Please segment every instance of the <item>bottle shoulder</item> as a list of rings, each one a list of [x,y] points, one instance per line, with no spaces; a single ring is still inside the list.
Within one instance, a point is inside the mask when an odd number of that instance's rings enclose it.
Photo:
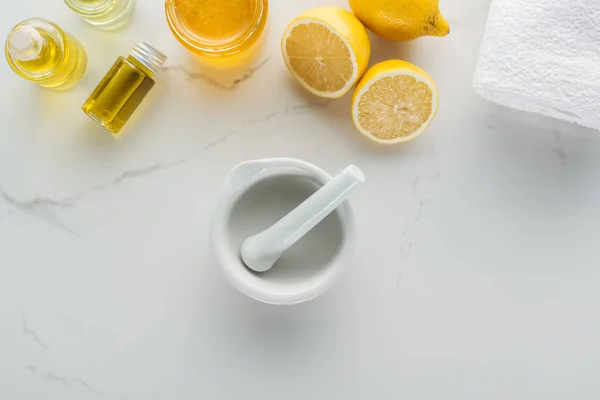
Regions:
[[[125,57],[121,56],[118,59],[119,62],[126,65],[131,69],[137,71],[139,74],[143,75],[148,79],[154,81],[153,77],[154,73],[147,68],[141,63],[133,57],[129,55],[129,56]]]

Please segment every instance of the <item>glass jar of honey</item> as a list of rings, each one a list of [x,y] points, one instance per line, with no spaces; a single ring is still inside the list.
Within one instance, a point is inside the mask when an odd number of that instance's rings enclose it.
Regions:
[[[169,27],[179,42],[202,61],[212,66],[236,68],[247,64],[256,54],[260,46],[267,22],[268,12],[268,0],[166,0],[165,5],[166,16]]]

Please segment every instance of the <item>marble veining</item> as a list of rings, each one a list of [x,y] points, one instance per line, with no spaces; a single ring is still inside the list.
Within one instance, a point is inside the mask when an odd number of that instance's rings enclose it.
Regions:
[[[36,331],[35,331],[30,328],[28,323],[23,314],[22,319],[23,325],[23,329],[22,331],[24,335],[28,336],[41,347],[46,350],[50,350],[50,347],[45,344],[39,337]]]
[[[233,91],[243,82],[251,78],[255,73],[257,71],[265,65],[271,60],[272,56],[269,56],[258,63],[253,67],[246,70],[246,71],[241,77],[234,80],[228,86],[210,77],[208,74],[200,72],[195,72],[188,70],[186,66],[180,65],[172,65],[164,68],[165,71],[173,71],[182,73],[190,80],[202,80],[217,88],[229,91]]]
[[[430,184],[441,178],[441,171],[436,171],[430,175],[424,176],[419,175],[413,179],[411,193],[413,198],[417,204],[417,209],[413,216],[407,220],[401,234],[400,246],[401,266],[396,282],[396,286],[399,286],[403,276],[402,269],[405,263],[409,260],[413,246],[414,241],[413,234],[415,227],[422,218],[424,209],[427,203],[429,203],[433,198],[432,194],[425,195],[421,193],[422,182],[425,181]]]
[[[110,398],[121,400],[129,400],[128,398],[120,396],[107,394],[93,387],[85,381],[79,378],[73,378],[56,374],[51,371],[47,371],[46,373],[41,373],[35,365],[27,365],[25,368],[30,372],[38,376],[43,380],[53,383],[58,383],[70,389],[75,386],[79,386],[92,395],[97,397]]]

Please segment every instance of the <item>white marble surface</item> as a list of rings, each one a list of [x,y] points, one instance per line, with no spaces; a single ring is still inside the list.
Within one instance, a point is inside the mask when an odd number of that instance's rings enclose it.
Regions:
[[[416,141],[394,148],[377,147],[357,135],[349,116],[349,98],[325,103],[302,92],[288,77],[277,46],[285,24],[305,8],[326,3],[346,6],[343,0],[272,1],[269,41],[255,68],[226,79],[201,74],[169,32],[163,17],[162,0],[140,0],[133,24],[123,31],[108,34],[87,26],[58,1],[31,0],[11,3],[0,15],[2,33],[24,17],[41,16],[54,20],[83,41],[91,58],[89,73],[75,90],[53,93],[21,80],[1,62],[0,207],[0,398],[8,400],[167,399],[541,399],[598,399],[600,395],[600,321],[600,245],[600,137],[597,132],[535,116],[504,110],[477,98],[470,87],[489,0],[441,0],[441,8],[452,26],[451,36],[398,45],[374,38],[373,62],[399,56],[427,69],[441,87],[440,113],[427,133]],[[227,284],[214,264],[207,241],[208,219],[226,172],[239,161],[270,156],[289,156],[305,159],[333,172],[351,162],[362,167],[370,181],[353,199],[359,231],[356,258],[334,289],[317,300],[295,307],[272,307],[248,299]],[[80,112],[80,105],[117,56],[125,53],[142,36],[171,56],[151,108],[118,140],[94,125]]]

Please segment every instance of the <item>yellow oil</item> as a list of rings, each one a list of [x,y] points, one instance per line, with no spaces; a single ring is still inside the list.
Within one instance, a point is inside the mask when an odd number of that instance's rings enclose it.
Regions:
[[[99,28],[106,29],[113,29],[118,28],[126,24],[130,19],[135,9],[136,0],[64,0],[65,4],[90,24]]]
[[[78,0],[78,2],[83,4],[91,6],[96,7],[104,5],[104,4],[108,2],[105,0]]]
[[[203,61],[215,66],[232,67],[239,67],[250,61],[260,47],[262,35],[265,29],[268,16],[268,0],[165,0],[165,10],[168,24],[171,30],[180,43]]]
[[[105,0],[78,0],[78,3],[80,3],[84,5],[87,5],[92,7],[96,7],[104,5],[107,1]]]
[[[85,50],[79,42],[55,24],[49,21],[41,19],[28,19],[15,26],[9,35],[6,44],[6,58],[12,69],[20,76],[41,86],[61,90],[70,88],[77,84],[85,73],[87,65],[87,58]],[[28,34],[34,37],[31,48],[15,48],[14,42],[17,35],[21,35],[20,40],[26,40]]]
[[[120,56],[84,104],[82,108],[87,115],[113,133],[118,134],[155,84],[153,76],[167,58],[152,46],[143,42],[137,46],[126,58]],[[150,53],[142,53],[145,51]]]

